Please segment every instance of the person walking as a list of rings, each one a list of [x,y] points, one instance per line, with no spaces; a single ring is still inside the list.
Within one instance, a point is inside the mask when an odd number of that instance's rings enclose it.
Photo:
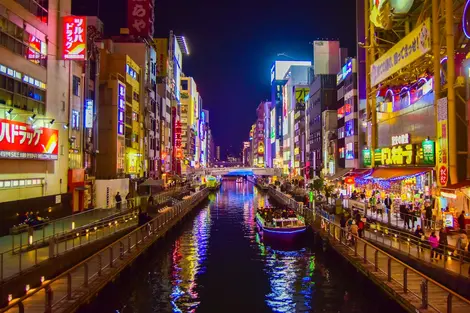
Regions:
[[[421,246],[421,251],[423,251],[423,245],[425,238],[425,234],[423,230],[420,225],[417,225],[417,227],[414,233],[414,236],[417,237],[417,243],[420,248]]]
[[[438,248],[439,254],[439,258],[440,260],[443,256],[445,261],[445,255],[447,248],[448,243],[447,232],[445,227],[442,227],[439,233],[439,250]]]
[[[384,198],[384,203],[386,210],[387,217],[391,209],[392,204],[392,200],[389,195],[390,194],[387,194],[385,200]]]
[[[425,228],[427,229],[431,229],[432,220],[433,216],[433,209],[430,201],[426,201],[425,206]]]
[[[117,210],[121,210],[122,199],[120,194],[118,191],[117,194],[115,196],[116,208]]]
[[[433,231],[430,236],[428,240],[429,242],[431,251],[430,252],[430,256],[431,260],[437,259],[437,250],[439,246],[439,242],[437,237],[434,231]]]
[[[462,211],[458,218],[458,222],[460,230],[460,232],[466,233],[465,232],[465,211]]]

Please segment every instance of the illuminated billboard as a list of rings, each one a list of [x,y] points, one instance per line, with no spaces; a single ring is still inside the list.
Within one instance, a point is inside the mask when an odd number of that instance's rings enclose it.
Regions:
[[[87,36],[86,17],[74,16],[67,16],[63,18],[63,59],[68,60],[86,60],[86,42]]]
[[[167,75],[168,69],[168,39],[164,38],[157,38],[159,39],[154,39],[155,49],[156,47],[157,61],[157,76],[164,77],[168,76]]]
[[[33,128],[30,124],[4,119],[0,119],[0,158],[9,159],[25,159],[48,160],[58,160],[59,137],[58,130],[42,127]]]
[[[126,89],[125,85],[119,82],[118,83],[118,119],[117,117],[118,124],[117,128],[118,135],[124,135],[124,127],[125,107],[125,101]]]
[[[174,42],[173,44],[174,48],[174,71],[175,89],[176,99],[179,103],[180,101],[180,89],[181,81],[180,81],[182,69],[182,53],[178,43],[176,37],[173,38]]]
[[[152,38],[154,30],[154,0],[128,0],[127,10],[128,14],[127,21],[128,26],[130,35],[138,36],[146,38]]]
[[[271,69],[271,83],[275,80],[284,80],[284,78],[286,74],[291,66],[296,65],[311,66],[313,62],[309,61],[275,61]]]
[[[270,116],[270,139],[271,144],[275,142],[276,138],[276,109],[275,107],[271,109]]]

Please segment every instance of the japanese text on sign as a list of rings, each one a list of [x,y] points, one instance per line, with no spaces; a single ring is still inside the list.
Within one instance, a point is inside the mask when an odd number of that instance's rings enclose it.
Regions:
[[[131,35],[153,38],[154,24],[154,0],[128,0],[128,27]]]
[[[410,135],[408,134],[401,134],[403,135],[393,136],[392,137],[392,146],[398,145],[409,144],[410,142]]]
[[[87,35],[86,30],[86,17],[67,16],[63,18],[63,58],[67,60],[86,60],[86,45]]]
[[[374,86],[380,83],[404,67],[412,63],[430,50],[431,46],[431,38],[430,17],[414,29],[406,36],[396,44],[371,65],[371,85]]]
[[[118,135],[124,135],[124,123],[125,107],[125,103],[126,87],[122,83],[118,83],[118,110],[117,108],[118,116],[118,120],[117,118],[118,123],[117,127]]]
[[[37,128],[33,129],[29,124],[4,119],[0,119],[0,158],[34,159],[54,160],[58,158],[58,131],[50,128]]]

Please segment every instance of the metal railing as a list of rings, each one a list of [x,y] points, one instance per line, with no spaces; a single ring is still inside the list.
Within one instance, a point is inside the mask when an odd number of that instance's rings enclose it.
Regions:
[[[438,266],[454,274],[465,277],[469,277],[470,265],[470,255],[463,249],[451,245],[439,244],[438,248],[432,250],[437,254],[442,261],[431,258],[431,246],[428,241],[428,237],[422,238],[416,236],[412,233],[391,228],[378,224],[368,224],[368,230],[364,235],[367,239],[400,251],[408,255],[416,258],[423,262],[434,266]]]
[[[381,223],[398,228],[407,229],[414,229],[418,225],[424,228],[435,230],[439,230],[442,226],[442,220],[426,219],[420,211],[416,214],[401,213],[395,204],[389,211],[384,205],[380,212],[377,208],[373,210],[368,203],[362,201],[349,199],[343,199],[343,206],[351,210],[351,206],[357,209],[366,217]]]
[[[85,211],[61,218],[45,222],[41,224],[30,227],[26,227],[21,232],[10,235],[10,243],[6,243],[6,238],[0,238],[0,245],[3,253],[10,252],[16,253],[29,247],[34,242],[45,241],[52,236],[60,236],[65,233],[69,232],[81,227],[85,227],[89,226],[98,220],[107,218],[118,214],[122,214],[142,205],[142,200],[149,196],[140,196],[127,200],[123,200],[122,206],[119,211],[115,208],[109,209],[94,209]],[[159,204],[163,203],[176,194],[187,191],[186,189],[178,187],[158,194],[153,195],[155,204]]]
[[[417,308],[441,313],[470,312],[470,301],[404,263],[367,241],[349,233],[333,220],[335,217],[319,209],[313,209],[307,208],[302,204],[294,201],[281,192],[271,188],[270,190],[272,194],[286,205],[298,210],[305,218],[320,226],[329,239],[347,251],[348,255],[356,260],[361,260],[362,266],[373,274],[379,278],[384,278],[382,283],[397,290],[403,294],[407,295],[406,300],[409,304]]]
[[[79,303],[72,303],[72,298],[80,302],[84,299],[79,297],[92,292],[88,289],[91,284],[96,287],[98,282],[103,286],[136,257],[158,238],[166,227],[171,226],[171,222],[176,221],[206,197],[209,191],[205,188],[177,204],[142,226],[127,234],[80,263],[51,280],[46,280],[38,287],[27,291],[25,295],[17,299],[10,301],[9,305],[1,309],[0,312],[26,312],[30,308],[36,311],[40,306],[44,306],[44,312],[51,312],[55,309],[60,308],[67,312],[64,306],[71,305],[77,307]]]
[[[57,256],[104,238],[117,232],[124,230],[137,224],[137,210],[132,210],[128,213],[94,223],[90,227],[85,226],[66,232],[49,236],[31,243],[27,251],[18,251],[15,253],[11,250],[0,253],[0,282],[9,279],[26,271],[53,257]]]

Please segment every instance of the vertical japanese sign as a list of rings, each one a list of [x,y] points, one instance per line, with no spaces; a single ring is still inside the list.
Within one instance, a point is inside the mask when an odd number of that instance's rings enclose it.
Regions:
[[[438,150],[437,165],[437,172],[438,182],[441,187],[446,186],[448,181],[448,116],[447,97],[438,99],[437,104],[438,109],[437,124],[437,146]]]
[[[181,150],[182,144],[182,125],[180,121],[178,119],[175,124],[175,140],[176,154],[176,158],[178,159],[182,159],[183,157],[182,148]]]
[[[93,115],[94,109],[93,100],[88,99],[86,102],[85,109],[85,128],[93,128]]]
[[[118,135],[124,135],[124,126],[125,104],[126,87],[122,83],[118,82],[118,108],[117,112],[118,116],[117,119],[117,129]]]
[[[86,60],[86,42],[87,38],[86,17],[68,16],[63,18],[63,59],[68,60]]]
[[[147,38],[153,38],[154,24],[154,0],[128,0],[128,25],[129,31],[131,35],[139,36]]]
[[[157,62],[157,76],[164,77],[168,76],[167,75],[168,67],[168,39],[164,38],[160,38],[158,39],[154,39],[154,42],[156,46]]]
[[[0,119],[0,158],[17,159],[29,159],[52,160],[58,160],[58,130],[47,128],[35,128],[33,129],[31,125],[25,123],[13,121],[5,119]]]

